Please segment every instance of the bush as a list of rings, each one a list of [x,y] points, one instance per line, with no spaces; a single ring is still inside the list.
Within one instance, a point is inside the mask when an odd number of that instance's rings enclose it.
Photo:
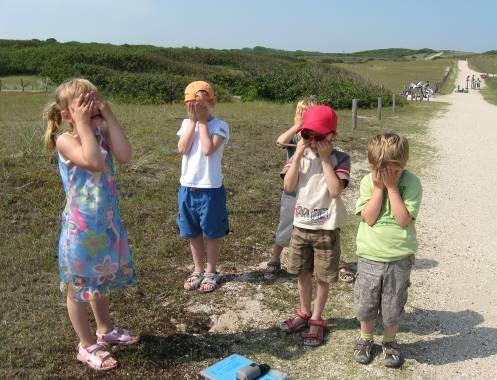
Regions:
[[[107,44],[59,43],[52,39],[43,42],[38,40],[24,41],[0,40],[0,47],[3,53],[0,59],[0,75],[32,74],[47,77],[55,84],[71,77],[84,77],[95,83],[102,91],[124,101],[142,103],[156,103],[182,101],[184,87],[192,80],[206,80],[214,84],[220,101],[227,101],[238,95],[245,101],[260,99],[282,102],[294,102],[305,96],[315,95],[319,101],[337,108],[349,108],[353,98],[357,98],[361,107],[373,107],[378,96],[383,96],[387,105],[390,101],[389,92],[379,87],[368,84],[359,76],[328,64],[326,60],[311,62],[304,59],[268,49],[234,51],[190,48],[159,48],[151,46],[118,46]]]

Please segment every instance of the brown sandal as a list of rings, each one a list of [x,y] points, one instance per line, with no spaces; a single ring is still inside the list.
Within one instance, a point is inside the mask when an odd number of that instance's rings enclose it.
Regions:
[[[339,279],[344,282],[347,283],[353,283],[355,280],[355,276],[354,272],[351,271],[346,263],[340,263],[339,266]]]

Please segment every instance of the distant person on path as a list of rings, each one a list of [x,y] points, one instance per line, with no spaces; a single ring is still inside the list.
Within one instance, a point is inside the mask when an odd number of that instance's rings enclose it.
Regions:
[[[58,165],[66,196],[66,205],[63,213],[58,255],[61,290],[67,294],[67,309],[73,327],[79,338],[77,360],[96,370],[103,371],[116,368],[117,362],[106,347],[113,344],[126,345],[137,343],[140,337],[113,325],[109,311],[110,292],[136,284],[136,277],[126,231],[121,221],[113,160],[113,156],[120,162],[127,163],[131,159],[132,149],[124,132],[107,102],[103,100],[92,83],[83,79],[72,79],[61,84],[55,91],[55,101],[48,106],[45,113],[48,125],[45,135],[45,145],[48,150],[56,150]],[[96,336],[91,332],[88,317],[88,302],[91,307],[97,325]],[[67,126],[66,132],[61,129],[63,121]]]
[[[224,147],[229,138],[229,127],[226,122],[214,117],[213,112],[216,102],[214,90],[208,82],[196,81],[189,84],[185,90],[185,107],[188,117],[184,119],[177,134],[179,136],[178,147],[179,152],[182,156],[180,187],[178,191],[178,207],[179,211],[177,221],[181,237],[189,240],[195,269],[184,283],[184,288],[188,290],[198,290],[204,293],[211,292],[218,286],[220,277],[216,269],[219,259],[221,238],[228,234],[229,228],[226,204],[226,194],[223,182],[223,176],[221,163],[223,155]],[[204,271],[205,260],[206,266]]]
[[[356,204],[356,213],[362,216],[357,235],[358,272],[355,287],[355,309],[357,318],[361,323],[360,334],[353,355],[356,361],[363,364],[370,363],[373,344],[373,334],[380,311],[383,319],[384,333],[382,345],[385,367],[398,367],[402,365],[403,359],[396,343],[396,335],[399,330],[410,283],[410,273],[414,263],[414,255],[417,249],[415,223],[421,200],[422,190],[419,178],[405,169],[409,156],[408,140],[391,132],[373,137],[368,144],[368,161],[372,171],[363,178],[360,185],[360,194]]]
[[[264,278],[269,281],[275,280],[281,272],[281,255],[283,248],[289,245],[293,229],[293,223],[296,198],[296,193],[283,191],[281,196],[280,217],[278,226],[275,235],[274,244],[272,250],[272,255],[264,273]],[[303,115],[307,109],[317,105],[316,101],[312,98],[306,98],[298,102],[294,117],[294,122],[292,126],[278,137],[276,143],[278,147],[287,149],[287,161],[280,175],[283,180],[287,171],[290,166],[296,149],[295,146],[302,137],[296,132],[301,128]],[[349,284],[355,280],[354,274],[345,262],[340,262],[339,269],[339,279]]]
[[[298,130],[302,138],[298,143],[292,162],[284,179],[284,189],[288,192],[297,191],[294,218],[294,227],[290,244],[288,272],[298,275],[298,284],[300,300],[300,310],[292,317],[282,323],[280,327],[283,331],[292,332],[309,327],[309,332],[303,334],[304,345],[313,346],[321,345],[324,341],[324,332],[327,326],[327,321],[322,319],[322,313],[327,302],[330,282],[337,281],[339,273],[340,247],[340,229],[344,223],[346,216],[345,206],[340,196],[344,188],[347,187],[350,175],[350,156],[333,148],[332,141],[336,138],[337,118],[335,111],[328,106],[320,105],[308,109],[303,115],[302,125]],[[313,274],[317,288],[313,308],[311,308]]]
[[[468,89],[469,85],[470,76],[468,75],[467,74],[466,81],[466,89]]]

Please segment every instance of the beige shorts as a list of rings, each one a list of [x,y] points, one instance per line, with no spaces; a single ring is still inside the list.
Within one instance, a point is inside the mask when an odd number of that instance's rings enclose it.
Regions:
[[[340,254],[340,230],[312,230],[294,227],[290,247],[288,259],[287,272],[294,274],[298,274],[302,272],[312,272],[317,280],[329,283],[338,281]]]

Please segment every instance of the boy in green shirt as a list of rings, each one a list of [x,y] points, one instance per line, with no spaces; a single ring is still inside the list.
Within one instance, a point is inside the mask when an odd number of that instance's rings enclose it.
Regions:
[[[358,271],[355,287],[355,303],[356,315],[361,325],[361,337],[357,341],[353,356],[359,363],[366,364],[370,362],[373,343],[373,333],[378,315],[381,311],[384,327],[383,347],[384,363],[387,367],[399,367],[403,361],[395,340],[400,325],[400,321],[407,298],[407,290],[410,284],[410,274],[414,261],[414,255],[417,249],[416,231],[414,226],[421,200],[422,190],[419,178],[406,169],[409,153],[409,146],[406,138],[393,133],[386,133],[372,137],[368,145],[368,159],[372,172],[363,178],[360,185],[360,195],[356,205],[356,213],[362,216],[357,236]]]

